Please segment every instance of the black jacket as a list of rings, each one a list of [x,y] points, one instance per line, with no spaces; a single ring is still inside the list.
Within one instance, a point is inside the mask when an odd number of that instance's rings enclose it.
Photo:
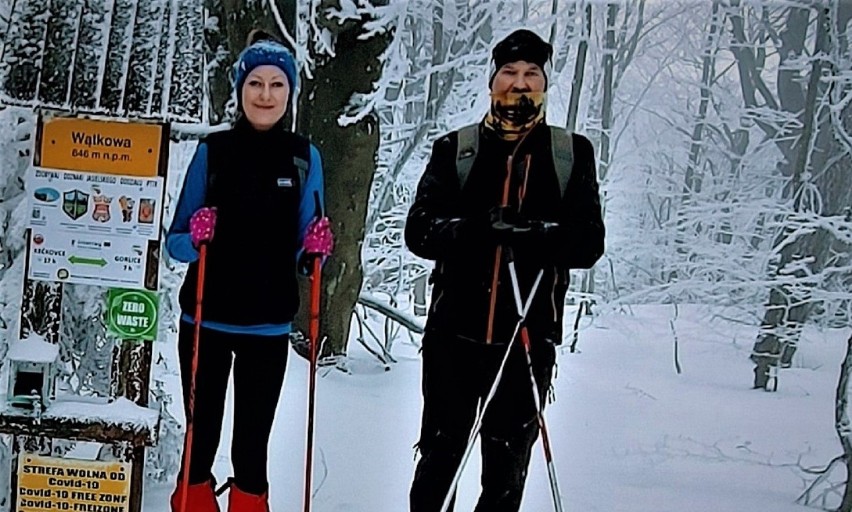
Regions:
[[[485,342],[496,247],[496,242],[484,235],[488,231],[487,211],[501,203],[508,159],[518,143],[503,141],[481,126],[479,148],[468,179],[461,191],[455,163],[458,134],[454,132],[440,138],[434,143],[430,160],[420,181],[414,202],[409,212],[405,232],[406,244],[414,254],[436,262],[432,300],[426,329]],[[546,246],[525,244],[512,248],[522,296],[526,298],[540,269],[543,277],[527,317],[527,325],[533,338],[561,342],[564,298],[569,284],[568,269],[592,267],[604,251],[604,233],[593,148],[589,140],[581,135],[573,134],[574,162],[572,173],[563,196],[560,191],[552,155],[549,127],[541,123],[517,147],[510,185],[509,205],[525,219],[559,223],[557,233]],[[504,256],[500,268],[493,343],[509,343],[518,317],[507,264]],[[529,156],[529,171],[525,178],[525,159]]]

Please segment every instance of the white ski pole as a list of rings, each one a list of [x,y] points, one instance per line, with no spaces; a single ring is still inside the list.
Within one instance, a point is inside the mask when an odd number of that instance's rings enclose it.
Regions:
[[[527,326],[522,325],[520,332],[531,380],[537,419],[542,435],[542,443],[547,467],[548,475],[555,512],[563,512],[562,500],[557,478],[548,431],[543,412],[543,405],[535,378],[531,356],[531,344]],[[524,313],[520,300],[520,291],[514,261],[510,260],[509,267],[514,293],[519,314]]]
[[[543,270],[540,270],[533,285],[529,296],[523,308],[518,311],[521,316],[516,325],[499,368],[489,392],[481,406],[478,414],[475,419],[473,427],[469,436],[465,450],[459,465],[443,502],[440,512],[447,512],[455,494],[456,489],[464,469],[472,451],[476,437],[477,437],[482,426],[482,421],[488,406],[496,393],[499,384],[507,361],[519,329],[529,309],[543,275]]]

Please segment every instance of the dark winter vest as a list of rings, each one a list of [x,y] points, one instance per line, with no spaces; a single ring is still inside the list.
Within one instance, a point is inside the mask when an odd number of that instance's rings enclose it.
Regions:
[[[208,247],[207,253],[202,315],[204,320],[244,326],[289,323],[300,306],[296,274],[296,260],[301,179],[298,163],[308,152],[308,140],[279,128],[264,132],[256,132],[245,124],[238,124],[234,129],[210,135],[206,140],[208,151],[208,175],[206,205],[217,208],[217,220],[214,238]],[[194,314],[198,267],[197,262],[190,265],[180,292],[180,306],[185,313]]]

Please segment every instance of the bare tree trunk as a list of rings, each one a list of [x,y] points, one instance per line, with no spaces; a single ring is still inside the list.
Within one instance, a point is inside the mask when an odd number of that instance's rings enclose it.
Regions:
[[[550,44],[556,49],[557,25],[557,17],[559,6],[559,0],[552,0],[551,5],[551,15],[553,19],[553,23],[551,24],[550,33],[548,39]]]
[[[693,130],[682,199],[682,203],[686,201],[690,194],[700,192],[701,184],[701,177],[697,175],[698,170],[700,152],[703,142],[703,138],[707,115],[708,106],[710,101],[710,88],[715,78],[715,58],[717,47],[716,43],[718,33],[722,24],[720,17],[719,0],[714,0],[712,9],[710,25],[704,50],[704,55],[702,61],[702,74],[699,106]]]
[[[605,181],[611,160],[611,139],[613,102],[615,85],[614,74],[615,70],[616,36],[616,23],[620,4],[611,3],[607,7],[606,26],[604,47],[605,51],[603,61],[604,72],[603,85],[603,98],[601,106],[601,136],[598,157],[599,162],[598,171],[599,181]],[[585,293],[594,293],[594,267],[584,273],[580,290]],[[578,315],[584,314],[591,314],[592,302],[584,299],[579,306]],[[576,122],[576,112],[573,120]]]
[[[619,8],[618,4],[612,3],[607,6],[606,25],[603,64],[604,72],[603,85],[603,97],[601,109],[601,139],[598,157],[600,161],[599,172],[599,180],[604,181],[609,170],[612,118],[614,75],[614,61],[616,28],[615,26]]]
[[[636,0],[635,8],[636,18],[635,26],[630,26],[632,16],[634,12],[634,4],[629,2],[624,4],[625,8],[623,22],[618,33],[614,47],[616,49],[615,56],[616,71],[613,83],[613,89],[617,89],[620,82],[627,68],[633,59],[638,43],[642,36],[645,25],[644,12],[645,0]]]
[[[434,123],[440,106],[438,99],[438,92],[442,82],[442,73],[433,69],[442,63],[445,57],[444,42],[444,4],[443,0],[438,0],[433,3],[432,16],[432,55],[431,64],[433,68],[429,75],[429,83],[426,112],[426,122]]]
[[[574,72],[572,82],[572,89],[569,104],[566,128],[572,132],[576,130],[579,103],[585,75],[585,65],[588,51],[589,39],[591,36],[592,14],[592,4],[585,5],[584,13],[583,34],[578,46]]]
[[[409,23],[411,24],[411,48],[421,48],[426,42],[425,34],[427,33],[428,26],[426,21],[415,15],[411,15]],[[407,101],[403,118],[406,125],[414,125],[422,120],[425,112],[425,106],[422,102],[416,101]],[[422,81],[405,81],[401,86],[406,98],[412,98],[424,89]],[[421,70],[425,65],[426,57],[415,53],[412,57],[412,65]],[[395,98],[388,98],[392,100]]]
[[[724,16],[720,14],[720,4],[718,0],[714,0],[711,13],[709,29],[703,50],[702,67],[698,111],[696,115],[691,138],[689,154],[679,206],[677,210],[676,252],[685,259],[689,253],[690,239],[700,228],[693,222],[694,218],[691,214],[690,207],[695,202],[694,198],[700,193],[702,182],[702,176],[700,170],[700,159],[707,119],[707,113],[710,102],[712,84],[715,80],[715,59],[717,47],[716,42]]]
[[[328,261],[324,269],[321,330],[328,338],[323,355],[346,354],[351,316],[362,285],[361,243],[364,237],[367,207],[379,143],[379,123],[374,113],[353,125],[342,127],[337,121],[354,93],[368,94],[383,69],[379,58],[389,45],[390,33],[379,34],[367,39],[360,39],[364,20],[355,21],[349,20],[342,24],[321,21],[322,28],[331,32],[338,48],[346,51],[338,57],[329,59],[317,56],[318,66],[314,73],[314,79],[305,85],[303,98],[311,98],[310,105],[301,112],[310,111],[308,116],[299,118],[300,131],[309,135],[322,152],[325,171],[327,215],[332,219],[336,242],[335,252]],[[323,0],[320,12],[336,4],[330,0]]]
[[[850,336],[847,345],[846,355],[841,365],[840,375],[836,392],[835,407],[835,429],[842,447],[848,475],[852,475],[852,428],[849,417],[849,394],[850,374],[852,374],[852,336]],[[852,512],[852,477],[848,476],[841,504],[837,512]]]
[[[769,372],[772,367],[786,367],[790,365],[802,330],[814,306],[808,287],[784,285],[775,286],[771,289],[760,331],[751,356],[756,364],[754,386],[775,389],[777,381],[770,380]],[[799,212],[809,208],[802,203],[804,174],[814,167],[808,163],[811,152],[811,142],[815,135],[820,140],[820,131],[827,128],[827,115],[819,118],[815,115],[819,92],[823,87],[820,82],[823,66],[823,59],[814,59],[806,91],[802,90],[796,79],[798,73],[784,68],[782,56],[778,85],[780,105],[785,111],[793,113],[801,112],[802,129],[795,141],[791,142],[792,159],[788,159],[783,172],[790,177],[784,196],[793,200],[793,211]],[[774,269],[777,277],[791,276],[788,266],[804,254],[813,254],[815,262],[810,266],[815,270],[822,265],[827,244],[824,239],[820,240],[821,247],[813,247],[814,238],[810,237],[800,237],[791,243],[785,240],[791,233],[791,228],[784,228],[778,235],[773,246],[777,247],[785,243]],[[810,13],[807,9],[791,8],[788,16],[786,30],[781,33],[783,55],[792,56],[802,52]],[[828,52],[828,25],[827,12],[821,8],[817,13],[817,26],[814,53]],[[799,278],[804,276],[804,270],[797,270],[791,274]]]

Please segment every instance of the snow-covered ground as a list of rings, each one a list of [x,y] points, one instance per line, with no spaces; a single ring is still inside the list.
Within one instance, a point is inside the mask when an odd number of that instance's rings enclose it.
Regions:
[[[819,468],[841,452],[833,427],[835,388],[849,330],[808,330],[792,369],[783,371],[776,394],[751,389],[751,366],[747,357],[754,338],[754,329],[721,320],[708,320],[712,314],[701,307],[681,307],[675,323],[682,373],[677,375],[673,359],[672,306],[640,306],[627,313],[602,315],[580,333],[579,353],[559,355],[555,402],[546,409],[566,511],[581,512],[786,512],[816,510],[794,503],[807,484],[801,467]],[[403,334],[392,350],[399,361],[387,371],[354,341],[350,346],[349,375],[336,370],[322,370],[318,384],[314,512],[404,512],[407,508],[407,493],[415,463],[413,447],[418,435],[420,407],[420,364],[417,350]],[[301,511],[304,460],[307,363],[292,353],[274,431],[270,460],[272,512]],[[540,443],[535,450],[522,510],[529,512],[553,511]],[[478,491],[478,449],[461,480],[458,511],[471,511]],[[146,491],[144,511],[165,512],[171,486],[151,486]],[[220,480],[229,475],[230,410],[215,470]]]

